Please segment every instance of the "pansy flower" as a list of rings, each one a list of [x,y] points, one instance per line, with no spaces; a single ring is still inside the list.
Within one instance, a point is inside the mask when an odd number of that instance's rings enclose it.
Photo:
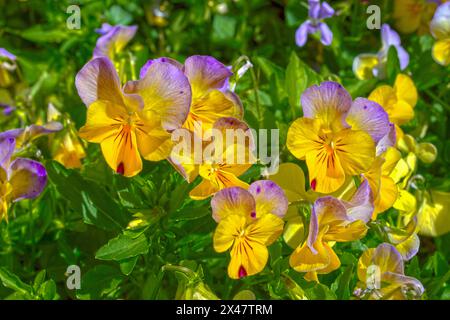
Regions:
[[[0,222],[4,219],[8,221],[8,209],[11,203],[19,201],[23,199],[31,199],[37,197],[43,190],[47,182],[47,174],[43,165],[33,160],[22,158],[11,159],[16,146],[14,138],[9,137],[5,138],[0,138]]]
[[[374,160],[376,150],[375,146],[388,134],[390,129],[388,116],[381,106],[364,98],[358,98],[352,102],[351,96],[340,84],[333,82],[324,82],[319,86],[315,85],[307,89],[301,96],[301,100],[304,116],[294,121],[288,130],[287,139],[287,147],[294,156],[301,160],[305,160],[308,167],[310,185],[313,190],[322,193],[330,193],[339,189],[345,182],[346,178],[366,172],[371,166]]]
[[[393,17],[395,20],[395,25],[398,30],[403,33],[411,33],[417,31],[420,36],[429,32],[428,25],[436,9],[438,0],[396,0],[394,3],[394,8]]]
[[[409,55],[405,49],[401,45],[401,40],[399,35],[387,24],[383,24],[381,30],[382,47],[377,54],[368,54],[366,53],[358,55],[353,62],[353,71],[356,77],[362,80],[372,78],[374,76],[381,79],[385,78],[389,47],[393,46],[396,49],[401,70],[403,70],[409,65]]]
[[[287,210],[288,202],[281,188],[269,180],[260,180],[251,184],[248,190],[237,187],[226,188],[216,193],[211,202],[214,220],[218,223],[213,239],[214,249],[218,252],[225,252],[231,248],[230,253],[231,260],[228,266],[228,274],[230,278],[237,279],[259,273],[263,270],[267,262],[269,253],[267,249],[282,233],[284,223],[282,219]]]
[[[377,103],[382,106],[389,116],[390,121],[398,126],[406,123],[414,118],[414,108],[417,103],[418,97],[417,90],[411,78],[404,74],[398,74],[395,80],[394,86],[384,85],[378,87],[369,95],[368,99]]]
[[[137,81],[127,82],[122,90],[118,76],[111,61],[106,56],[90,60],[77,74],[75,83],[80,97],[88,108],[86,124],[79,131],[79,136],[90,142],[99,143],[103,154],[107,163],[114,171],[127,177],[131,177],[139,173],[142,168],[141,156],[150,161],[159,161],[168,157],[172,147],[170,132],[182,126],[188,114],[191,97],[191,92],[188,80],[180,70],[169,63],[155,62],[149,69],[145,77]]]
[[[420,235],[432,237],[437,237],[450,232],[450,193],[437,190],[432,190],[423,193],[423,201],[419,208],[417,215],[417,219],[418,231]]]
[[[101,35],[98,39],[93,54],[94,58],[97,57],[107,57],[112,60],[114,60],[115,55],[120,52],[128,43],[134,36],[137,30],[138,26],[126,26],[120,25],[112,26],[106,23],[104,23],[101,28],[95,31]]]
[[[232,141],[224,141],[216,148],[214,144],[212,149],[211,156],[207,155],[206,159],[201,157],[200,163],[196,163],[195,148],[190,159],[178,159],[174,156],[171,157],[171,162],[180,173],[190,182],[197,174],[201,176],[202,180],[190,193],[191,198],[197,200],[208,198],[218,191],[225,188],[235,186],[247,189],[249,185],[238,178],[249,169],[254,162],[252,151],[253,143],[251,132],[246,123],[234,118],[221,118],[213,124],[213,129],[221,132],[224,139],[227,137],[226,132],[233,132],[238,135],[242,135],[242,141],[237,137]],[[202,157],[204,157],[204,148],[201,149]]]
[[[333,35],[329,27],[323,20],[329,18],[333,16],[335,12],[333,8],[325,1],[321,2],[318,0],[309,0],[309,9],[308,13],[309,17],[305,22],[303,22],[297,30],[295,36],[297,46],[301,47],[305,45],[307,41],[309,34],[314,34],[318,32],[320,33],[320,40],[322,44],[328,46],[332,43]]]
[[[450,64],[450,1],[442,4],[438,7],[430,24],[430,29],[433,36],[437,41],[433,46],[432,51],[432,55],[435,61],[441,65],[446,66]]]
[[[331,242],[344,242],[353,241],[364,237],[368,229],[366,224],[370,219],[373,209],[373,200],[371,191],[366,181],[359,186],[358,190],[350,201],[343,201],[330,196],[321,197],[316,200],[312,207],[310,220],[308,237],[304,243],[296,248],[290,257],[290,264],[293,269],[299,272],[306,272],[305,279],[310,280],[318,281],[317,274],[326,274],[338,269],[340,265],[340,261],[338,257],[331,247]]]
[[[368,249],[363,253],[358,262],[358,268],[357,273],[359,282],[354,294],[363,299],[405,300],[408,299],[417,299],[421,297],[424,292],[424,287],[417,279],[404,275],[404,263],[401,255],[395,247],[390,244],[384,243],[375,248]]]
[[[229,90],[227,86],[229,79],[233,74],[230,69],[214,58],[210,56],[204,56],[196,55],[187,58],[183,66],[173,59],[167,58],[161,58],[153,60],[149,60],[141,69],[140,74],[141,79],[145,75],[149,67],[156,61],[167,61],[182,70],[188,79],[192,90],[192,100],[189,113],[183,127],[201,136],[204,131],[211,129],[213,125],[219,118],[230,117],[242,119],[243,115],[243,109],[242,104],[238,96]]]
[[[15,70],[16,68],[16,56],[5,49],[4,48],[0,48],[0,87],[1,87],[5,88],[10,86],[13,82],[13,78],[11,74],[11,72]]]

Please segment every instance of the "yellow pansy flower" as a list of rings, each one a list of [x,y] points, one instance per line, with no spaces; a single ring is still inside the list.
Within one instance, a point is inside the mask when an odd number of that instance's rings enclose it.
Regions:
[[[325,82],[318,86],[312,86],[305,91],[301,98],[304,117],[294,121],[288,130],[287,139],[287,146],[291,153],[300,160],[306,160],[309,172],[309,181],[312,190],[322,193],[332,193],[339,189],[349,177],[366,172],[371,166],[375,158],[376,151],[375,145],[383,139],[390,131],[389,121],[386,112],[378,104],[363,98],[357,98],[353,103],[350,95],[340,84],[333,82]]]
[[[398,30],[403,33],[411,33],[417,31],[419,35],[425,34],[429,32],[429,25],[431,18],[432,18],[437,6],[437,4],[431,1],[425,0],[395,0],[394,3],[394,8],[393,17],[396,21],[395,25]]]
[[[181,127],[187,117],[191,96],[191,92],[188,80],[180,70],[169,63],[156,62],[149,68],[145,77],[138,81],[128,82],[121,90],[119,78],[113,65],[107,57],[100,57],[92,60],[85,65],[76,77],[76,85],[79,95],[88,108],[86,124],[80,130],[79,135],[90,142],[99,143],[103,154],[107,163],[114,171],[127,177],[131,177],[139,173],[142,168],[141,156],[150,161],[158,161],[169,157],[172,145],[170,132]]]
[[[53,159],[63,165],[67,168],[80,168],[82,164],[81,163],[81,159],[85,158],[86,154],[83,146],[78,138],[70,130],[65,133],[62,139],[58,139],[58,144],[56,149],[53,155]]]
[[[260,180],[251,184],[248,191],[239,187],[226,188],[216,193],[211,202],[213,217],[218,225],[213,237],[214,249],[218,252],[225,252],[231,248],[230,253],[231,260],[228,266],[228,274],[230,278],[235,279],[253,275],[262,271],[267,262],[269,253],[267,247],[275,241],[282,233],[284,223],[282,219],[287,209],[288,202],[281,188],[269,180]]]
[[[417,214],[419,234],[422,235],[436,237],[444,234],[450,232],[450,193],[436,190],[432,190],[424,194],[424,199],[419,209]]]

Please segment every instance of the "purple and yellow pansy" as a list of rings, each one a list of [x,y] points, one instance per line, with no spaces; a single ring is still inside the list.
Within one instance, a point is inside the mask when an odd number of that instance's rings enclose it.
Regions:
[[[230,261],[228,267],[229,278],[236,279],[257,274],[263,270],[268,260],[269,253],[267,247],[276,241],[282,232],[284,223],[282,219],[286,212],[288,206],[288,202],[282,189],[271,180],[260,180],[251,184],[247,190],[237,187],[226,188],[217,192],[211,201],[213,219],[218,223],[213,239],[214,249],[218,252],[224,252],[230,250]]]

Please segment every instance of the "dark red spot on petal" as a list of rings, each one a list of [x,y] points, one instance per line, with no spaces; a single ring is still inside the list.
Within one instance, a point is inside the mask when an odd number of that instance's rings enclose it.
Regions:
[[[317,182],[315,178],[311,181],[311,188],[314,192],[316,189]]]
[[[243,277],[247,276],[247,273],[244,267],[241,265],[239,269],[239,270],[238,274],[239,278],[243,278]]]
[[[251,217],[254,218],[256,217],[256,211],[255,213],[254,211],[250,213]]]
[[[257,193],[260,193],[261,192],[261,188],[258,186],[256,190]]]
[[[118,166],[116,170],[116,173],[123,175],[124,175],[124,164],[122,161]]]

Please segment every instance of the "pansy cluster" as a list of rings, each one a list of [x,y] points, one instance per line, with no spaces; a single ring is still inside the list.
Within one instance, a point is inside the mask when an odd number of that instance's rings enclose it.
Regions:
[[[189,201],[207,201],[216,227],[212,234],[212,246],[217,253],[227,253],[228,278],[239,280],[268,271],[269,245],[285,241],[290,271],[301,273],[305,281],[320,282],[322,276],[341,268],[340,245],[351,242],[360,243],[369,232],[376,232],[385,240],[370,248],[364,247],[357,263],[358,282],[353,295],[361,299],[418,299],[426,292],[421,281],[405,274],[405,263],[417,255],[420,245],[419,235],[436,236],[449,231],[448,223],[440,224],[447,194],[437,190],[425,192],[416,187],[418,162],[429,164],[437,158],[437,148],[429,142],[418,142],[401,127],[415,118],[415,106],[421,98],[408,71],[410,57],[397,32],[387,24],[381,26],[381,49],[376,53],[362,53],[353,60],[353,74],[361,81],[373,78],[386,80],[390,48],[395,49],[401,72],[396,75],[394,83],[379,85],[367,96],[354,98],[339,81],[321,81],[308,87],[299,95],[300,117],[290,122],[286,135],[286,156],[277,173],[251,180],[244,176],[257,160],[251,127],[244,121],[244,106],[233,84],[234,70],[211,56],[194,54],[181,62],[169,57],[159,57],[146,61],[137,76],[126,75],[120,54],[138,31],[137,26],[103,24],[92,57],[75,76],[75,87],[86,108],[86,121],[78,131],[68,115],[50,102],[44,119],[33,119],[34,124],[0,133],[0,221],[7,220],[11,207],[20,200],[34,198],[41,194],[47,182],[46,168],[41,163],[21,156],[40,136],[47,135],[51,157],[67,168],[82,168],[88,143],[97,144],[111,173],[130,178],[136,177],[144,169],[144,161],[166,161],[190,184]],[[395,2],[394,17],[398,31],[406,33],[428,31],[427,22],[435,41],[432,51],[434,60],[443,67],[450,63],[450,3],[428,3],[415,7],[414,24],[409,23],[411,5],[418,1],[404,0]],[[309,36],[318,36],[322,45],[329,46],[333,41],[333,33],[325,21],[339,14],[325,1],[309,0],[308,17],[296,31],[295,42],[300,47],[305,46]],[[0,48],[0,86],[6,88],[12,86],[17,57]],[[184,136],[184,142],[195,146],[176,154],[176,135]],[[1,102],[2,116],[9,117],[21,108]],[[210,135],[215,132],[227,138],[231,131],[232,144]],[[397,219],[381,219],[384,214],[394,209]],[[244,155],[244,161],[236,161],[239,153]],[[244,139],[237,138],[232,134],[242,134]]]

